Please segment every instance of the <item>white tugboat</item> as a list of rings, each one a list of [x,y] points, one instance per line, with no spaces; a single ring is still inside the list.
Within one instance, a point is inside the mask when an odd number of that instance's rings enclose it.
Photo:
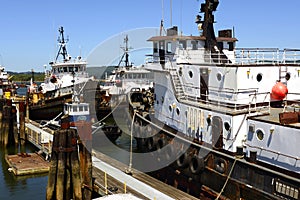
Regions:
[[[300,93],[299,89],[300,77],[300,49],[277,49],[265,48],[239,49],[235,48],[237,39],[232,36],[232,30],[221,30],[216,38],[214,30],[214,14],[219,4],[219,0],[207,0],[201,6],[201,13],[204,13],[204,20],[198,15],[195,22],[202,31],[201,36],[186,36],[178,35],[176,27],[169,29],[167,36],[156,36],[149,39],[153,44],[153,55],[144,66],[154,72],[154,116],[150,115],[151,122],[141,118],[137,122],[142,125],[138,134],[146,133],[146,140],[137,135],[136,139],[141,140],[147,152],[160,149],[160,159],[149,161],[149,165],[153,162],[161,162],[173,156],[175,162],[153,174],[166,182],[184,190],[198,197],[204,195],[216,199],[300,199],[300,153],[298,145],[300,138]],[[160,130],[155,124],[160,124],[164,131]]]

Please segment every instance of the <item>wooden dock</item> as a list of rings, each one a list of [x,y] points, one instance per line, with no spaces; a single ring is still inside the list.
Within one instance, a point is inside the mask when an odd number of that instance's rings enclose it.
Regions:
[[[157,199],[172,200],[176,199],[185,200],[196,200],[198,199],[182,191],[164,183],[146,174],[135,169],[132,169],[132,175],[125,174],[125,170],[128,166],[99,152],[93,150],[92,155],[93,165],[93,171],[94,185],[93,190],[101,195],[126,194],[131,194],[140,199]],[[36,123],[29,120],[26,124],[26,129],[29,141],[43,151],[43,153],[49,154],[51,151],[53,137],[51,137],[53,133],[52,131],[41,127]],[[38,166],[42,166],[39,164],[31,164],[30,167],[33,173],[37,173],[33,165]],[[11,166],[15,165],[19,166],[18,160],[14,164],[9,165]],[[42,160],[47,163],[47,170],[49,170],[49,162]],[[33,158],[29,156],[28,161],[31,158],[31,163]],[[17,158],[21,156],[13,155]],[[18,170],[19,175],[22,171]],[[8,160],[12,160],[10,156]]]
[[[49,162],[44,160],[45,159],[36,153],[21,153],[23,154],[11,155],[7,155],[6,154],[5,159],[8,164],[10,168],[8,169],[11,171],[16,175],[28,175],[40,173],[48,173],[49,171],[50,164]]]

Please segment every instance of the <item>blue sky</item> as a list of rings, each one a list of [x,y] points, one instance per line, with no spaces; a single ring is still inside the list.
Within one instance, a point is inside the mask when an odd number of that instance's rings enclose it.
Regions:
[[[128,30],[147,27],[158,27],[162,16],[162,0],[113,0],[97,0],[75,1],[67,0],[61,1],[55,0],[47,1],[29,0],[25,1],[19,0],[13,0],[7,1],[1,0],[0,25],[0,64],[5,66],[8,71],[29,71],[33,69],[37,71],[43,71],[43,66],[53,59],[56,53],[58,32],[59,26],[64,26],[65,34],[69,36],[68,51],[73,57],[80,54],[85,57],[102,42],[115,35]],[[220,0],[218,10],[215,14],[217,23],[214,28],[219,29],[235,28],[235,35],[239,40],[237,47],[267,47],[290,48],[300,48],[300,36],[299,15],[300,1],[296,0],[283,1],[275,0]],[[178,25],[185,35],[197,35],[197,30],[194,20],[202,0],[172,0],[172,25]],[[164,0],[164,11],[165,27],[170,27],[170,0]]]

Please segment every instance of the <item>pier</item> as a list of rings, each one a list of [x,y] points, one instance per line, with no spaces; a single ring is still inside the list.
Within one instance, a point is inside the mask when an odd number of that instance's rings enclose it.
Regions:
[[[35,153],[20,152],[15,155],[6,155],[5,159],[9,166],[9,171],[13,172],[16,176],[30,175],[44,173],[48,173],[51,187],[47,188],[50,200],[54,196],[71,191],[67,188],[80,188],[80,190],[74,191],[79,199],[85,195],[84,199],[91,199],[91,196],[100,196],[107,197],[115,195],[130,195],[138,199],[189,199],[193,200],[198,198],[193,197],[142,172],[132,169],[132,175],[125,172],[128,166],[101,153],[93,150],[90,162],[88,157],[89,152],[83,148],[80,140],[77,147],[71,151],[67,142],[60,141],[74,141],[65,134],[60,135],[60,132],[74,134],[70,129],[63,130],[53,127],[38,123],[25,117],[26,105],[25,99],[11,100],[13,99],[5,99],[2,101],[1,124],[5,129],[1,133],[1,142],[5,145],[14,145],[18,143],[24,145],[27,141],[40,150]],[[62,154],[71,154],[78,151],[78,157],[73,156],[74,160],[69,161],[73,164],[69,170],[61,165],[64,161]],[[69,185],[73,181],[73,186],[61,188],[60,185],[65,185],[64,181]],[[68,180],[60,180],[63,177],[61,173],[68,174]],[[55,144],[55,136],[59,138]],[[83,138],[83,142],[86,142],[86,138]],[[90,171],[88,165],[92,166]],[[67,146],[63,147],[63,142]],[[62,152],[63,148],[67,152]],[[81,176],[81,180],[76,178]],[[59,173],[56,173],[56,167]],[[78,165],[74,164],[78,162]]]
[[[108,195],[119,194],[131,194],[138,198],[143,199],[187,199],[196,200],[197,198],[191,196],[146,174],[133,169],[132,175],[125,174],[125,171],[128,166],[105,155],[100,152],[92,150],[92,156],[93,186],[93,190],[102,196]],[[29,139],[28,141],[40,149],[44,153],[48,154],[51,152],[51,148],[49,148],[49,144],[53,144],[53,135],[52,135],[55,131],[48,129],[39,127],[40,125],[33,121],[28,121],[25,125],[27,134]]]

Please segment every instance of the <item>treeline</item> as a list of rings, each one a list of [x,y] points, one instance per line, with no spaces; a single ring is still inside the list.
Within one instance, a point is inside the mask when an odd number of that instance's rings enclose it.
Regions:
[[[11,78],[11,80],[15,82],[18,81],[24,82],[25,81],[30,81],[32,77],[32,73],[30,72],[17,73],[15,72],[8,72]],[[34,81],[44,81],[45,74],[42,72],[35,72],[34,75]]]

